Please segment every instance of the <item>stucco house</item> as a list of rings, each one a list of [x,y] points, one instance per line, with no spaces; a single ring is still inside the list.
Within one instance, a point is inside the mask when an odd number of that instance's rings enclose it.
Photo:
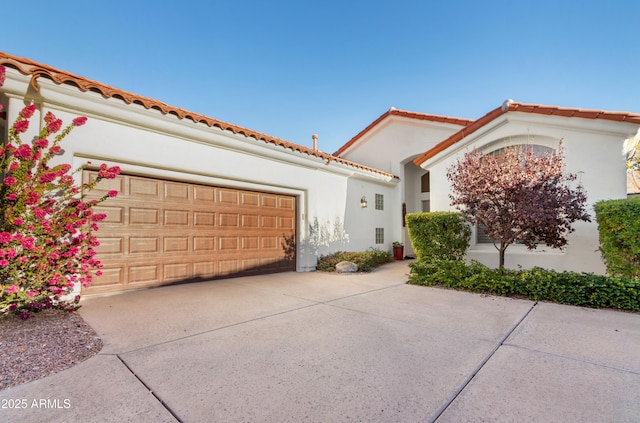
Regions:
[[[247,129],[109,86],[50,66],[0,52],[0,64],[7,68],[5,85],[0,91],[0,101],[4,107],[0,125],[3,143],[8,129],[26,103],[35,103],[40,107],[24,140],[37,133],[44,114],[50,111],[67,123],[80,114],[89,118],[88,124],[73,131],[63,142],[64,152],[56,160],[78,166],[91,163],[79,178],[90,179],[100,162],[123,169],[119,178],[101,183],[98,190],[118,189],[119,196],[100,205],[108,217],[101,223],[99,256],[104,265],[103,273],[85,293],[104,293],[162,285],[179,281],[286,271],[314,271],[319,255],[340,250],[361,251],[370,248],[390,249],[393,241],[404,241],[407,255],[413,253],[402,221],[406,212],[450,209],[445,171],[455,157],[470,148],[490,150],[517,143],[533,143],[553,148],[563,138],[570,172],[579,172],[591,203],[606,198],[626,197],[624,157],[621,144],[640,129],[640,114],[600,112],[507,103],[476,121],[390,109],[333,154]],[[601,272],[605,271],[598,252],[596,227],[595,223],[579,226],[565,252],[549,251],[526,252],[513,247],[508,251],[507,266],[530,265]],[[473,242],[468,257],[493,264],[494,247]]]
[[[549,268],[602,273],[606,271],[600,256],[597,227],[592,205],[599,200],[626,198],[633,188],[627,184],[626,157],[622,147],[637,135],[640,127],[640,114],[577,109],[518,103],[508,100],[500,106],[474,121],[390,109],[335,153],[339,157],[365,164],[398,175],[401,181],[398,188],[404,212],[455,210],[450,204],[450,184],[446,177],[446,170],[463,154],[474,149],[489,153],[508,146],[528,145],[542,151],[556,150],[561,139],[564,147],[567,172],[578,174],[578,181],[585,189],[592,223],[579,222],[574,224],[575,232],[569,235],[569,245],[562,251],[541,245],[533,252],[520,245],[510,245],[506,255],[506,266],[510,268],[539,266]],[[498,265],[498,255],[494,245],[474,227],[471,244],[466,257],[494,267]]]

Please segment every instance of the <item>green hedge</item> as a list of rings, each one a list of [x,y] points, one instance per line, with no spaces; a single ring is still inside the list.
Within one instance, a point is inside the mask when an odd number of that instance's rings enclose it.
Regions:
[[[640,197],[630,199],[601,201],[594,204],[598,226],[600,242],[600,249],[609,274],[640,279]]]
[[[408,231],[416,257],[419,262],[438,260],[462,259],[469,245],[471,230],[459,212],[424,212],[422,213],[411,213],[406,216],[406,222]]]
[[[409,283],[429,286],[438,285],[448,288],[506,296],[522,296],[535,301],[539,300],[595,308],[607,308],[640,311],[640,280],[621,277],[610,277],[588,273],[560,272],[538,268],[523,270],[491,269],[477,262],[468,264],[460,260],[440,260],[428,262],[415,262],[410,264],[411,272]]]
[[[335,271],[335,265],[343,261],[349,261],[355,263],[358,267],[358,272],[366,272],[382,264],[394,261],[392,254],[389,252],[374,249],[362,252],[342,252],[342,251],[323,256],[318,259],[317,270],[331,272]]]

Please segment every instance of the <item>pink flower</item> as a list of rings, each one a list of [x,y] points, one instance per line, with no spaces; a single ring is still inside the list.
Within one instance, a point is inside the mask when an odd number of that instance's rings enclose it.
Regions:
[[[10,259],[12,259],[16,257],[17,255],[17,253],[15,249],[10,249],[6,251],[6,256]]]
[[[81,117],[74,118],[72,122],[74,126],[81,126],[85,124],[87,120],[87,118],[83,116]]]
[[[118,191],[116,190],[109,190],[107,194],[109,196],[107,197],[112,197],[112,198],[117,196],[118,195]]]
[[[29,125],[29,121],[27,120],[20,120],[16,122],[15,122],[13,126],[14,130],[19,133],[23,133],[27,131]]]
[[[37,295],[39,293],[36,291],[28,291],[27,290],[26,295],[31,298]]]
[[[55,174],[57,173],[50,172],[48,173],[46,173],[39,178],[39,181],[42,183],[48,183],[54,181],[57,175]]]
[[[25,221],[21,218],[15,218],[13,221],[14,224],[19,226],[23,224],[24,222]]]
[[[6,73],[6,71],[4,66],[0,66],[0,87],[4,85]]]
[[[40,197],[39,196],[37,192],[33,191],[29,191],[27,194],[27,199],[26,197],[25,204],[28,205],[33,205],[38,203]]]
[[[9,261],[5,259],[0,259],[0,266],[7,266],[9,265]]]
[[[10,164],[9,169],[10,172],[14,172],[19,168],[20,164],[19,162],[15,161]]]
[[[52,146],[49,150],[50,153],[54,155],[56,155],[60,153],[61,149],[61,147],[56,145],[57,146]]]
[[[15,285],[12,285],[5,289],[8,294],[13,294],[19,291],[20,289],[19,287]]]
[[[22,117],[26,119],[31,118],[36,110],[37,110],[37,106],[35,104],[31,104],[29,105],[24,107],[19,114]]]
[[[48,146],[49,141],[46,139],[38,139],[33,142],[34,146],[38,148],[47,148]]]
[[[59,119],[55,119],[48,123],[46,128],[49,133],[55,133],[59,131],[62,125],[62,121]]]
[[[16,180],[14,177],[10,176],[6,177],[5,177],[3,182],[5,186],[13,186],[16,184]]]
[[[23,144],[13,152],[13,154],[16,158],[29,159],[30,159],[33,153],[32,150],[31,146],[27,144]]]
[[[35,248],[34,241],[35,241],[34,238],[30,237],[28,238],[24,238],[20,240],[21,245],[26,249],[29,250],[31,250]]]
[[[11,241],[12,239],[13,238],[11,233],[7,232],[0,232],[0,243],[7,243]]]
[[[17,199],[17,195],[14,193],[12,193],[7,195],[7,199],[11,201],[16,201]]]
[[[98,178],[99,177],[107,179],[114,179],[121,171],[120,167],[116,166],[111,167],[109,168],[106,164],[102,163],[100,167],[98,174]]]
[[[108,216],[104,213],[95,213],[97,214],[93,214],[92,219],[95,222],[101,221],[105,219]]]
[[[44,121],[47,123],[49,123],[55,120],[56,120],[56,116],[51,112],[49,110],[44,117]]]

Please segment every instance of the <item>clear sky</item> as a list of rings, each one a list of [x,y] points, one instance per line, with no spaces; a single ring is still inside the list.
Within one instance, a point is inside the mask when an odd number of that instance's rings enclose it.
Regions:
[[[296,143],[311,146],[313,132],[319,135],[319,149],[332,153],[392,106],[404,110],[474,119],[480,117],[510,98],[519,102],[640,113],[640,0],[512,0],[508,1],[306,0],[190,0],[29,1],[10,0],[1,6],[0,51],[24,57],[134,93]]]

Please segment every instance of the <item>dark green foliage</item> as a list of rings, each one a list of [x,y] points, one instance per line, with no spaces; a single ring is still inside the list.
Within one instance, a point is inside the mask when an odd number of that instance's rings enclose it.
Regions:
[[[389,252],[383,251],[376,249],[372,249],[364,252],[337,252],[333,254],[322,256],[318,259],[317,270],[329,272],[335,271],[335,265],[343,261],[349,261],[355,263],[358,267],[358,272],[367,272],[376,267],[382,264],[394,261],[392,254]]]
[[[411,213],[406,216],[406,220],[408,231],[418,262],[422,262],[434,260],[456,260],[462,259],[469,245],[471,230],[464,220],[461,214],[456,212],[424,212],[422,213]]]
[[[640,278],[640,197],[630,199],[601,201],[594,204],[598,226],[601,252],[609,274],[631,278]]]
[[[477,262],[469,264],[459,260],[441,260],[426,262],[415,262],[410,264],[411,272],[409,283],[430,286],[437,285],[448,288],[506,296],[521,296],[535,301],[539,300],[595,308],[608,308],[640,311],[640,281],[622,277],[610,277],[588,273],[564,272],[543,269],[538,267],[526,270],[491,269]]]

